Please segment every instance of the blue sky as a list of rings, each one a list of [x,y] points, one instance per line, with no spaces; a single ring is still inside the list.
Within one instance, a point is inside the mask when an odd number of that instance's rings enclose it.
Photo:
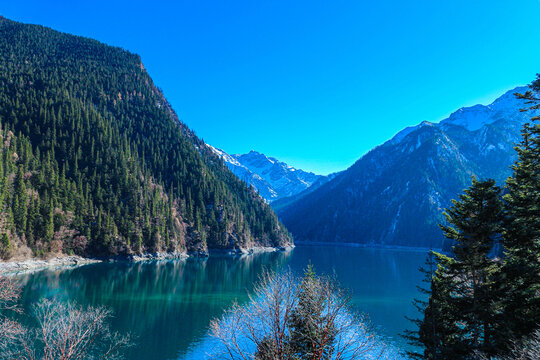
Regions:
[[[514,86],[529,83],[540,70],[540,34],[537,25],[540,9],[540,0],[451,0],[416,0],[340,1],[301,0],[139,1],[18,0],[0,2],[0,14],[13,20],[50,26],[58,30],[90,37],[138,53],[156,84],[161,87],[179,115],[205,141],[230,153],[242,153],[254,149],[285,161],[294,166],[324,174],[346,168],[370,149],[388,139],[401,129],[425,120],[437,122],[459,107],[488,102]]]

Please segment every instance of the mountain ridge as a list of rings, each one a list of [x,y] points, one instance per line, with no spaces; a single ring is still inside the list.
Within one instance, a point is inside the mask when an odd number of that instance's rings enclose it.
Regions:
[[[310,172],[295,168],[275,158],[253,150],[245,154],[229,154],[222,150],[209,145],[206,145],[221,158],[229,168],[238,178],[256,188],[261,196],[270,203],[285,197],[293,196],[305,190],[324,177]]]
[[[289,229],[297,241],[316,242],[347,242],[369,245],[425,247],[446,247],[437,224],[445,222],[441,213],[460,192],[470,184],[470,177],[475,175],[481,178],[494,178],[501,184],[510,174],[509,167],[515,159],[513,144],[519,141],[521,126],[532,115],[519,112],[523,102],[513,98],[513,93],[525,91],[526,87],[519,87],[506,92],[489,105],[479,105],[459,109],[447,118],[435,123],[424,121],[417,125],[403,129],[386,142],[372,149],[349,168],[319,188],[295,201],[276,209],[280,218]]]

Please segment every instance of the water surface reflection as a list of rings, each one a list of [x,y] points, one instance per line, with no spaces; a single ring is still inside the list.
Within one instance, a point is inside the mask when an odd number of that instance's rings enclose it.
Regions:
[[[221,315],[233,301],[244,302],[261,272],[265,268],[276,270],[290,268],[299,274],[309,262],[314,264],[317,271],[336,275],[342,284],[353,291],[353,303],[357,309],[368,314],[381,335],[392,338],[398,346],[403,346],[403,341],[396,335],[409,325],[404,316],[415,316],[411,301],[417,294],[416,285],[420,283],[421,275],[417,270],[425,258],[425,253],[408,251],[320,246],[301,246],[288,253],[266,253],[241,258],[217,257],[172,261],[137,263],[107,263],[90,265],[68,270],[56,271],[48,270],[21,276],[24,285],[23,296],[24,304],[28,308],[41,297],[67,299],[86,305],[102,305],[112,308],[115,316],[111,324],[116,331],[133,333],[137,337],[136,346],[129,350],[128,359],[150,359],[161,360],[182,358],[188,350],[191,358],[203,358],[210,320]]]
[[[131,349],[127,355],[127,359],[176,359],[191,344],[204,336],[211,319],[219,316],[233,301],[244,302],[258,275],[264,268],[275,269],[283,267],[291,253],[279,253],[262,254],[241,258],[218,257],[172,261],[136,263],[108,263],[84,266],[70,270],[58,271],[45,271],[21,277],[25,285],[23,293],[24,304],[27,308],[41,297],[67,299],[83,304],[108,306],[114,310],[113,328],[121,332],[130,332],[136,336],[137,346]]]

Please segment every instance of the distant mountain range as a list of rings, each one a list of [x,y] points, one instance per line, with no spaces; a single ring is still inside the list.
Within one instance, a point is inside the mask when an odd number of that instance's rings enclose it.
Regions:
[[[309,188],[314,184],[326,180],[326,176],[318,175],[298,169],[276,159],[253,150],[246,154],[237,154],[231,155],[220,149],[208,145],[217,155],[221,157],[232,172],[240,179],[251,185],[258,190],[260,196],[270,202],[283,198],[293,196]]]
[[[232,155],[204,143],[179,119],[161,91],[153,84],[138,55],[88,39],[58,32],[41,26],[21,24],[0,17],[0,68],[3,75],[0,79],[0,150],[6,154],[0,161],[0,183],[6,196],[0,199],[0,234],[6,235],[8,245],[3,257],[61,252],[97,255],[137,254],[160,252],[204,252],[210,249],[237,249],[258,246],[282,247],[291,244],[291,238],[273,212],[272,208],[299,242],[346,242],[367,245],[429,247],[444,247],[438,224],[444,221],[442,212],[470,183],[471,175],[494,178],[502,185],[516,156],[513,145],[520,140],[521,125],[534,114],[519,112],[524,103],[512,94],[526,91],[525,86],[509,91],[488,106],[478,105],[460,109],[439,123],[424,122],[401,131],[390,140],[372,150],[344,172],[323,176],[304,171],[255,151],[240,155]]]
[[[353,243],[379,246],[444,247],[442,234],[437,224],[444,222],[442,212],[471,182],[472,175],[482,178],[495,178],[501,186],[511,172],[509,167],[517,157],[512,146],[520,140],[520,128],[533,114],[518,111],[524,106],[523,101],[515,98],[514,93],[527,91],[526,87],[519,87],[504,94],[488,106],[480,105],[462,108],[438,123],[423,122],[416,126],[409,127],[396,134],[392,139],[370,151],[352,166],[318,188],[309,189],[290,198],[277,202],[272,205],[297,242]]]

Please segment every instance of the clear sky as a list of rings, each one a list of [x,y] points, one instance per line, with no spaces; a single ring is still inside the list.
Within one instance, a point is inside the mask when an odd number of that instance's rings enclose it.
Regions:
[[[512,87],[529,83],[540,70],[539,0],[379,0],[375,1],[265,0],[174,1],[56,0],[0,0],[0,14],[13,20],[50,26],[58,30],[90,37],[138,53],[156,84],[161,87],[182,120],[207,142],[230,153],[243,153],[253,149],[287,162],[294,166],[324,174],[346,168],[371,148],[387,140],[402,128],[425,120],[437,122],[459,107],[488,102]]]

